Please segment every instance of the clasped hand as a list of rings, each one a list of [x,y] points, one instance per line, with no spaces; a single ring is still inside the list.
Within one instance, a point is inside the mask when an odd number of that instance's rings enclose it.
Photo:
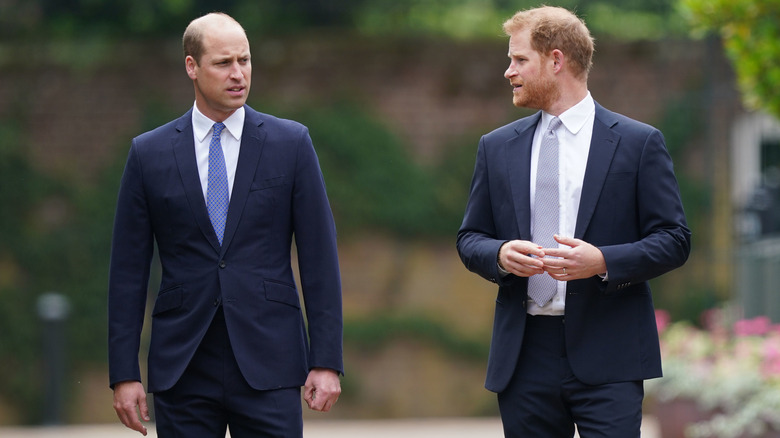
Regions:
[[[502,268],[512,274],[523,277],[546,273],[555,279],[561,281],[569,281],[606,273],[606,265],[603,255],[599,249],[592,245],[579,239],[555,235],[555,241],[567,247],[555,248],[544,248],[530,241],[516,240],[507,242],[499,249],[499,261]]]

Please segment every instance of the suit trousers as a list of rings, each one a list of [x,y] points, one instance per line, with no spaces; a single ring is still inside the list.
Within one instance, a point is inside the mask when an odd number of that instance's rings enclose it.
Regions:
[[[565,320],[563,316],[536,316],[528,315],[522,347],[516,370],[507,388],[498,395],[499,408],[506,437],[518,437],[573,438],[576,428],[582,438],[622,438],[639,437],[642,417],[642,403],[644,392],[642,381],[622,382],[599,385],[588,385],[578,380],[573,373],[566,353],[565,336]]]
[[[157,434],[159,438],[224,438],[228,427],[232,438],[267,437],[302,437],[302,407],[299,387],[260,391],[249,386],[239,368],[229,339],[223,310],[220,306],[205,336],[182,377],[171,389],[154,394],[154,408]]]

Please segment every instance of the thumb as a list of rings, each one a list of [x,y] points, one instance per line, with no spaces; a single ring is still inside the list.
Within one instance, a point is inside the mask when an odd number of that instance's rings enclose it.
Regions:
[[[307,405],[311,408],[313,401],[313,397],[314,389],[313,385],[312,385],[307,382],[307,383],[304,388],[305,388],[304,395],[304,399],[307,403]]]
[[[149,410],[148,405],[146,399],[146,397],[141,397],[139,400],[139,408],[141,416],[144,421],[150,421]]]

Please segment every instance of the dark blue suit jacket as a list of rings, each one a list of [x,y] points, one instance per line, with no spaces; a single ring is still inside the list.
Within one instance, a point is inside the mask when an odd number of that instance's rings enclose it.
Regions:
[[[583,382],[589,384],[639,380],[661,376],[661,363],[652,297],[647,281],[682,265],[690,253],[690,232],[687,227],[671,160],[666,150],[662,134],[657,129],[607,110],[596,103],[595,120],[574,237],[594,245],[602,251],[607,265],[609,278],[605,283],[599,276],[568,282],[565,312],[565,332],[567,352],[574,373]],[[526,318],[527,279],[510,275],[502,278],[498,273],[497,254],[503,242],[517,239],[530,240],[530,162],[532,141],[541,112],[492,131],[481,139],[468,203],[457,241],[457,250],[468,269],[499,285],[486,383],[488,389],[500,393],[513,375],[521,348]]]
[[[342,308],[335,228],[320,168],[307,129],[301,124],[257,112],[246,106],[246,116],[223,241],[221,248],[209,219],[197,168],[190,111],[181,118],[134,138],[120,186],[114,229],[109,286],[109,364],[111,385],[124,380],[141,380],[138,359],[140,336],[145,314],[150,267],[155,240],[162,267],[162,278],[152,313],[152,327],[148,361],[148,392],[168,390],[179,379],[209,326],[219,304],[223,305],[228,331],[238,363],[248,383],[257,390],[301,386],[310,368],[323,367],[342,372]],[[305,323],[291,265],[291,244],[294,235],[309,331]]]

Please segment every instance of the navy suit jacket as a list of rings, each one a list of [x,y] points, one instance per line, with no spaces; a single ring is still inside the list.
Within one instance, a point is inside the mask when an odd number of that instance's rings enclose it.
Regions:
[[[298,123],[259,113],[246,106],[246,115],[222,247],[219,243],[209,219],[196,163],[191,113],[133,139],[118,195],[110,267],[109,302],[109,368],[111,385],[126,380],[141,380],[138,358],[141,332],[145,315],[150,268],[155,242],[162,267],[162,278],[152,312],[151,337],[148,360],[148,392],[168,390],[179,379],[201,341],[219,305],[223,307],[230,339],[241,371],[252,388],[265,389],[302,386],[311,367],[323,367],[342,372],[342,309],[335,227],[318,161],[306,128]],[[291,264],[291,244],[295,237],[308,330],[305,323]]]
[[[565,332],[567,352],[574,374],[584,383],[591,384],[639,380],[661,376],[661,362],[653,303],[647,281],[684,264],[690,252],[690,232],[687,226],[672,163],[665,147],[663,136],[657,129],[607,110],[596,103],[595,119],[574,236],[599,248],[603,253],[608,271],[608,282],[597,276],[568,282],[565,309]],[[486,383],[488,390],[502,392],[512,377],[521,349],[526,317],[527,279],[512,275],[500,277],[497,266],[497,253],[504,242],[517,239],[530,240],[530,164],[532,139],[542,113],[537,113],[488,133],[480,141],[470,195],[457,241],[459,254],[466,268],[499,285]]]

